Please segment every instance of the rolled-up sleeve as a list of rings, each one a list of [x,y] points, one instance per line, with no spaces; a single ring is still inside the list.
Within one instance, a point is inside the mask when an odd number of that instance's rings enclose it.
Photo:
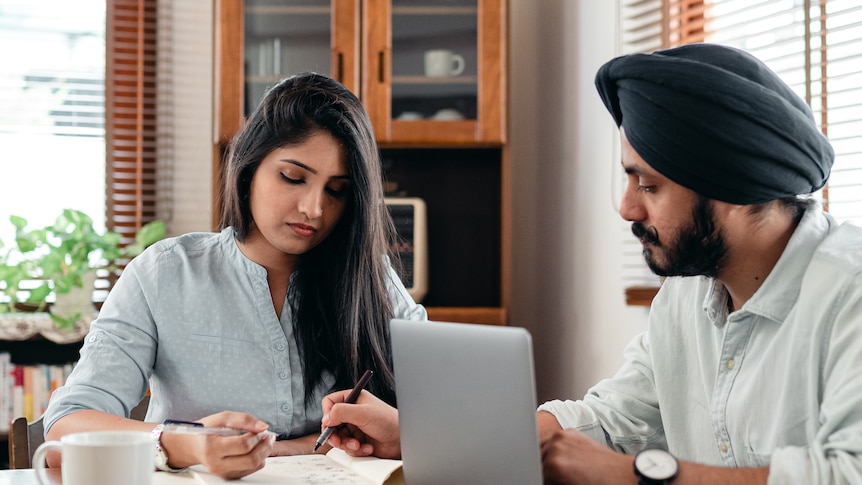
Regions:
[[[647,334],[643,333],[632,340],[625,349],[626,363],[613,378],[603,380],[588,391],[583,400],[556,400],[543,403],[537,410],[552,413],[562,427],[577,429],[594,440],[620,452],[634,453],[648,445],[666,447],[649,356]]]
[[[65,384],[56,390],[45,413],[44,422],[46,431],[59,419],[73,412],[86,409],[93,409],[116,415],[127,416],[146,394],[155,356],[156,341],[155,326],[138,279],[135,265],[130,264],[108,296],[98,317],[92,324],[81,349],[81,357]],[[121,306],[122,312],[117,311]]]

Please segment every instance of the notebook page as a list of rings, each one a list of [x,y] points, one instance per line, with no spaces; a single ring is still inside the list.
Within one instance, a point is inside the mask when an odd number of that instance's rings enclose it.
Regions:
[[[325,455],[316,454],[308,455],[282,456],[267,458],[265,468],[241,479],[243,485],[343,485],[349,484],[370,485],[391,485],[387,478],[400,479],[401,462],[397,460],[385,460],[371,457],[365,458],[353,458],[340,450],[334,449]],[[200,485],[209,485],[231,483],[236,484],[236,481],[227,481],[207,471],[205,467],[199,465],[190,468],[190,472]]]

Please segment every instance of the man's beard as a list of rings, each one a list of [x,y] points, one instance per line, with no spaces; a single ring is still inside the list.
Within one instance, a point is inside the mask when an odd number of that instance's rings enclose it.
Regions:
[[[632,233],[644,243],[643,253],[648,266],[657,276],[699,276],[716,277],[727,250],[720,231],[716,226],[710,200],[699,195],[694,205],[691,223],[678,229],[675,241],[662,242],[655,227],[647,228],[637,221],[632,224]],[[664,249],[664,262],[660,263],[653,252],[659,249]]]

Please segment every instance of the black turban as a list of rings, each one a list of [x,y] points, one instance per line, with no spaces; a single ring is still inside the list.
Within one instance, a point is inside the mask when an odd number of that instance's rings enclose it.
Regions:
[[[599,69],[595,81],[602,100],[636,152],[653,168],[673,181],[707,197],[735,204],[753,204],[816,191],[826,184],[834,156],[830,143],[820,132],[807,105],[773,72],[755,57],[741,50],[712,44],[691,44],[650,54],[636,54],[614,58]]]

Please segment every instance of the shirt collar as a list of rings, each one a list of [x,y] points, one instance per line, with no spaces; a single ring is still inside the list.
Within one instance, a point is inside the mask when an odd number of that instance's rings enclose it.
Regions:
[[[227,258],[232,264],[244,272],[259,276],[266,276],[266,269],[262,266],[256,263],[244,255],[240,249],[232,227],[226,227],[221,232],[219,236]]]
[[[836,225],[835,220],[827,214],[817,205],[806,211],[776,264],[761,286],[739,311],[758,315],[774,321],[779,324],[785,320],[797,299],[802,283],[802,278],[815,251],[823,240]],[[725,325],[728,308],[728,294],[723,284],[713,279],[703,302],[704,311],[713,324],[719,327]]]

